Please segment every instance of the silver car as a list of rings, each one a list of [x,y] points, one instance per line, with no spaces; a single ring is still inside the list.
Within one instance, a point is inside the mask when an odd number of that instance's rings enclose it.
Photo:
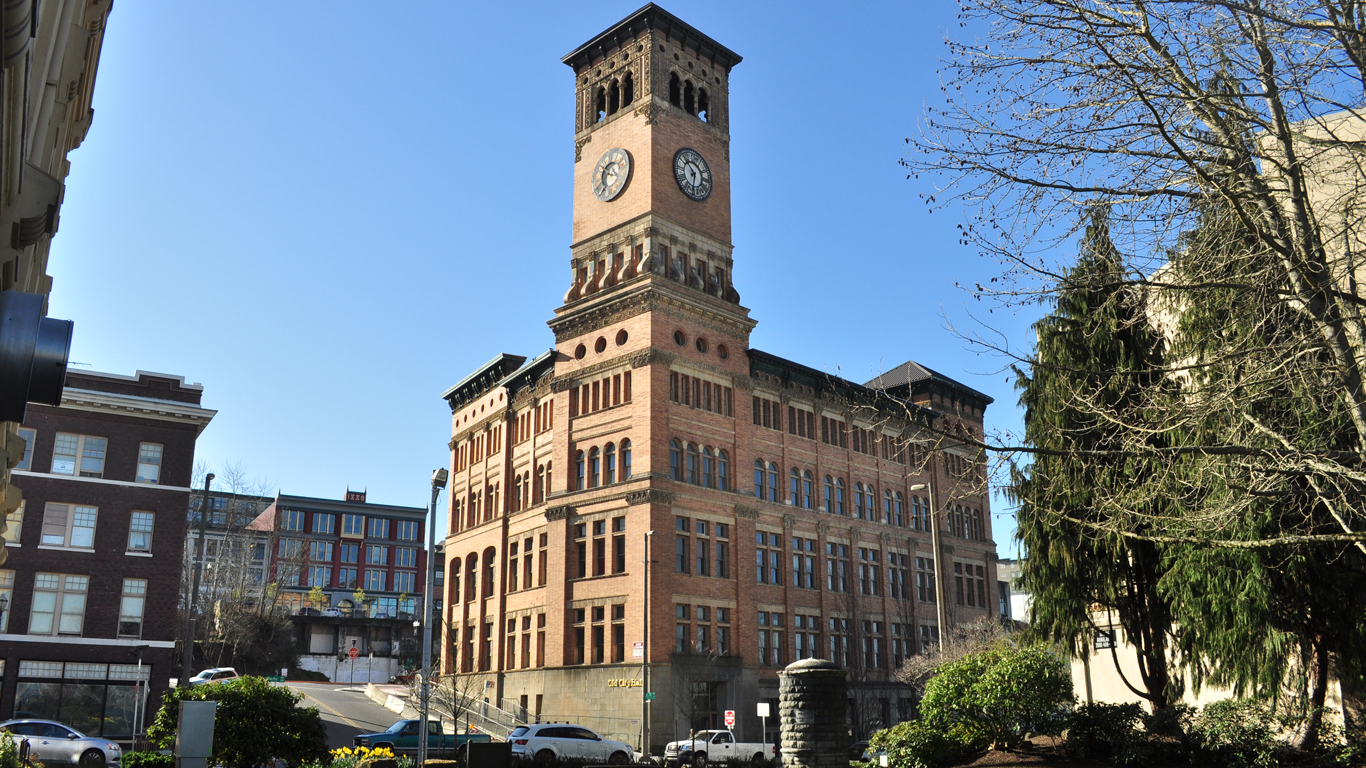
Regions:
[[[121,749],[116,743],[101,737],[89,737],[63,724],[48,720],[22,719],[0,723],[0,730],[16,735],[16,744],[29,743],[30,758],[46,765],[61,763],[81,766],[85,768],[105,768],[118,766],[121,756]]]
[[[631,762],[634,754],[631,746],[623,742],[605,739],[590,729],[567,723],[519,725],[508,736],[514,760],[533,761],[541,765],[547,765],[558,760],[579,760],[591,764],[625,765]]]

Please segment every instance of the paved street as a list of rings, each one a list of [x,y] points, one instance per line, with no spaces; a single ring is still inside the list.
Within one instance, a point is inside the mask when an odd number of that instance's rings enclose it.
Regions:
[[[361,691],[343,690],[346,686],[330,684],[293,682],[286,685],[307,697],[300,702],[298,706],[317,706],[327,729],[329,749],[352,745],[354,734],[383,730],[399,718],[397,714],[373,702]]]

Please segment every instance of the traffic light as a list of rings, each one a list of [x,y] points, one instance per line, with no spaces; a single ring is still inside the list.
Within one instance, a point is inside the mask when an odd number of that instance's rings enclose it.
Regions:
[[[56,406],[60,405],[73,329],[72,321],[43,317],[44,296],[16,291],[0,291],[0,421],[23,422],[28,402]]]

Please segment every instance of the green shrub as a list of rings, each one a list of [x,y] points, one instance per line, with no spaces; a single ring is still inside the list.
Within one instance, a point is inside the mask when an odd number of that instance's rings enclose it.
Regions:
[[[162,705],[147,732],[148,739],[159,748],[169,748],[174,744],[180,701],[218,701],[211,766],[227,768],[256,768],[278,760],[293,768],[309,762],[330,763],[325,728],[316,707],[301,708],[296,705],[304,696],[282,686],[272,686],[264,678],[247,676],[227,682],[171,689],[166,692]]]
[[[8,732],[0,733],[0,768],[20,768],[21,764],[18,747],[16,742],[12,734]]]
[[[1193,758],[1198,763],[1226,766],[1230,768],[1268,768],[1277,765],[1279,752],[1284,748],[1276,739],[1277,723],[1270,707],[1258,701],[1247,699],[1231,699],[1210,703],[1192,719],[1187,734]]]
[[[1145,715],[1143,720],[1144,728],[1150,736],[1163,737],[1182,741],[1186,739],[1189,727],[1196,710],[1190,705],[1178,703],[1169,705],[1155,712]]]
[[[289,669],[288,679],[292,681],[313,682],[331,682],[327,675],[321,672],[306,670],[297,667],[293,667]]]
[[[1139,704],[1114,704],[1094,703],[1080,706],[1069,716],[1066,747],[1069,752],[1077,756],[1123,764],[1120,758],[1131,753],[1136,742],[1143,740],[1145,736],[1137,729],[1144,715]]]
[[[925,722],[967,746],[1008,747],[1016,744],[1025,733],[1057,733],[1064,723],[1066,708],[1074,701],[1070,668],[1066,660],[1048,648],[1038,646],[1029,648],[995,650],[969,655],[939,668],[926,685],[920,708]]]
[[[120,763],[121,768],[174,768],[175,758],[171,755],[148,751],[124,753]]]
[[[887,754],[889,765],[899,768],[936,768],[954,761],[964,756],[969,751],[966,746],[923,721],[908,721],[875,733],[869,740],[870,751],[883,751]]]

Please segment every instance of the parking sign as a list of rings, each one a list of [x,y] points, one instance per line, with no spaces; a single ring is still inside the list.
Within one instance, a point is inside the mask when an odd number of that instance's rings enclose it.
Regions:
[[[725,723],[728,728],[733,728],[736,720],[734,710],[725,710]]]

